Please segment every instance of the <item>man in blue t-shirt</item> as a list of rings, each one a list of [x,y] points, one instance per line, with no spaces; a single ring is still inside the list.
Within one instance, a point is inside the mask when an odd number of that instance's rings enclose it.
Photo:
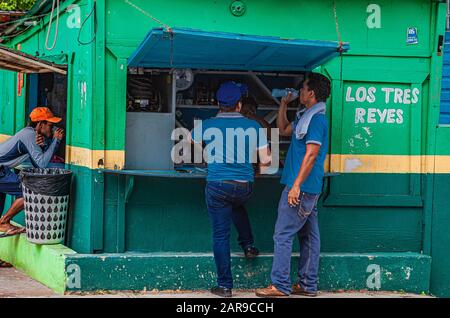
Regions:
[[[217,270],[217,278],[218,286],[211,289],[212,293],[224,297],[231,297],[233,285],[231,270],[230,239],[230,229],[232,220],[239,233],[238,240],[247,257],[255,256],[259,253],[253,245],[253,237],[247,213],[244,205],[250,198],[253,188],[254,174],[253,163],[257,162],[258,155],[260,164],[264,166],[270,165],[271,157],[265,132],[257,121],[246,118],[240,114],[241,107],[242,87],[233,82],[226,82],[220,86],[217,95],[220,110],[216,117],[206,120],[195,126],[191,134],[191,140],[197,144],[205,143],[206,161],[208,165],[207,185],[205,190],[206,202],[212,226],[214,256]]]
[[[317,289],[320,247],[320,238],[318,220],[317,202],[322,191],[324,172],[324,163],[328,148],[328,127],[325,115],[326,107],[325,103],[330,94],[330,82],[325,76],[312,72],[304,83],[300,93],[300,103],[307,107],[297,113],[296,119],[293,123],[289,122],[286,115],[287,105],[290,101],[290,96],[282,99],[277,120],[280,136],[293,136],[287,156],[281,181],[286,186],[281,196],[279,204],[274,236],[274,253],[271,277],[272,285],[267,288],[257,290],[256,295],[262,297],[288,296],[294,294],[309,296],[317,296]],[[300,257],[298,269],[298,282],[291,287],[290,274],[290,263],[294,236],[298,236],[300,243]]]

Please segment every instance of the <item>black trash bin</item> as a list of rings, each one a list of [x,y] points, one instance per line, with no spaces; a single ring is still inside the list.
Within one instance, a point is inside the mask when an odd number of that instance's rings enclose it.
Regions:
[[[62,169],[49,168],[45,169],[36,168],[21,171],[19,176],[22,183],[25,211],[26,232],[28,241],[37,244],[58,244],[64,241],[69,200],[72,172],[68,170]]]

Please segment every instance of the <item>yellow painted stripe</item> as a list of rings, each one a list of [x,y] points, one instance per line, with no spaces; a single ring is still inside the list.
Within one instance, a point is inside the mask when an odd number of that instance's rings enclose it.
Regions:
[[[439,155],[435,156],[429,155],[419,156],[397,155],[367,155],[333,154],[327,156],[325,163],[325,171],[333,173],[450,173],[450,155],[442,156]],[[66,146],[66,163],[81,166],[92,169],[97,169],[102,168],[119,170],[123,168],[125,163],[125,150],[92,150],[80,147]],[[8,135],[0,134],[0,143],[11,137]]]
[[[334,154],[328,158],[329,162],[327,171],[338,173],[433,173],[435,170],[435,156],[418,156],[396,155],[342,155]],[[450,160],[450,156],[439,156],[442,157],[439,165],[440,173],[450,173],[450,166],[448,163]]]
[[[70,146],[66,146],[66,163],[86,167],[92,169],[100,169],[102,168],[119,170],[124,167],[125,159],[125,151],[121,150],[92,150],[85,148]]]
[[[66,163],[86,167],[92,169],[97,169],[101,168],[121,170],[124,166],[125,160],[125,151],[117,150],[91,150],[86,148],[70,146],[66,146]],[[0,134],[0,143],[1,143],[9,139],[12,135]]]
[[[430,173],[450,173],[450,156],[414,156],[392,155],[335,155],[327,156],[325,163],[325,171],[333,173]],[[76,165],[87,167],[93,169],[102,168],[98,163],[100,159],[105,158],[105,168],[112,169],[120,169],[124,166],[125,156],[125,151],[93,151],[83,148],[71,147],[71,154],[69,162]]]
[[[10,135],[0,134],[0,143],[2,143],[11,137]]]
[[[119,170],[123,168],[125,164],[125,151],[121,150],[92,150],[85,148],[80,147],[66,146],[66,163],[84,167],[91,169],[114,169]],[[9,135],[0,134],[0,144],[12,137]]]
[[[450,173],[450,156],[439,156],[439,155],[434,157],[435,163],[434,161],[435,167],[434,173]]]

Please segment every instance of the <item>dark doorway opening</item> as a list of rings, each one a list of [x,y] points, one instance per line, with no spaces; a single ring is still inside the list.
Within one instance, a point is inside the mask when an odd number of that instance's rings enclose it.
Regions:
[[[66,130],[67,98],[67,75],[64,75],[56,73],[44,73],[40,74],[31,74],[27,76],[28,96],[25,117],[26,115],[26,123],[29,119],[29,115],[34,108],[39,107],[48,107],[53,112],[55,116],[63,118],[62,120],[57,126]],[[51,166],[57,165],[63,165],[65,161],[66,142],[65,137],[61,142],[60,146],[53,159],[52,158]]]

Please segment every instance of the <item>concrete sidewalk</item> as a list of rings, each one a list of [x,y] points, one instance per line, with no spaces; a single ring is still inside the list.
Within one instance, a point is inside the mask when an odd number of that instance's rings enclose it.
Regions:
[[[59,298],[63,297],[76,298],[84,297],[95,298],[218,298],[206,291],[202,292],[179,292],[169,291],[155,292],[151,291],[139,292],[107,292],[85,293],[81,294],[73,293],[64,296],[56,294],[52,290],[28,277],[27,275],[13,268],[0,268],[0,298],[13,298],[17,297],[24,298],[44,297]],[[318,297],[321,298],[427,298],[431,296],[401,293],[356,291],[354,292],[320,292]],[[235,298],[257,298],[252,291],[234,291]],[[304,298],[301,296],[291,296],[291,298]]]

